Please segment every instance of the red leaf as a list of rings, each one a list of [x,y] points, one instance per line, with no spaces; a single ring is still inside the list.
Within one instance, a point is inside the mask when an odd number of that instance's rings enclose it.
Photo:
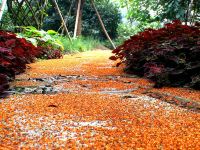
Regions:
[[[119,59],[115,56],[112,56],[108,58],[111,60],[115,60]]]
[[[7,47],[14,47],[16,42],[16,40],[15,39],[11,39],[5,42],[5,43]]]
[[[112,53],[119,53],[121,51],[119,50],[121,49],[117,48],[113,50]]]
[[[0,58],[0,63],[2,66],[6,66],[5,67],[10,65],[12,63],[2,58]]]
[[[19,57],[24,57],[25,55],[24,50],[22,48],[16,47],[12,49],[13,54]]]
[[[116,64],[116,67],[118,67],[123,63],[120,62]]]

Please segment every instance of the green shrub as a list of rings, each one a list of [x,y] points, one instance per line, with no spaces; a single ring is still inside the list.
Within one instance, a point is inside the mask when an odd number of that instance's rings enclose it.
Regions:
[[[20,27],[21,30],[22,28],[22,32],[20,33],[18,33],[18,37],[23,37],[25,38],[33,44],[33,45],[42,47],[46,49],[49,54],[54,53],[53,51],[55,50],[57,51],[59,50],[63,52],[64,53],[69,53],[82,52],[94,49],[96,47],[101,44],[100,43],[99,40],[95,39],[91,37],[78,37],[70,41],[68,37],[64,36],[62,36],[55,31],[53,30],[43,31],[45,30],[38,30],[34,27],[30,26],[26,27]],[[49,52],[48,50],[49,48]]]
[[[113,38],[117,37],[117,27],[120,22],[121,22],[121,18],[118,6],[108,0],[103,0],[99,1],[95,1],[96,7],[100,14],[106,28],[111,38]],[[98,19],[94,10],[91,6],[91,2],[86,0],[84,4],[84,6],[82,16],[82,36],[90,36],[97,37],[102,39],[106,39],[104,32],[103,32]],[[62,12],[62,14],[66,14],[67,22],[67,26],[69,30],[69,32],[73,34],[76,16],[76,2],[78,1],[66,0],[59,0],[58,3]],[[61,24],[61,22],[59,16],[53,7],[49,7],[47,11],[48,15],[45,20],[43,28],[46,30],[52,29],[56,31],[60,28]],[[73,3],[71,11],[69,13],[70,7],[72,3]]]
[[[36,46],[49,47],[51,47],[51,49],[61,50],[65,50],[64,49],[62,42],[57,39],[58,33],[56,31],[52,30],[45,31],[43,30],[38,30],[34,27],[32,26],[29,26],[25,27],[20,27],[18,28],[22,29],[20,33],[18,33],[18,37],[22,37],[27,38],[25,39],[29,41]]]
[[[61,53],[64,49],[62,42],[57,39],[56,37],[59,36],[58,33],[52,30],[48,30],[47,32],[43,30],[38,30],[34,27],[32,26],[29,26],[25,27],[17,27],[21,29],[21,31],[22,32],[18,33],[18,37],[23,38],[30,42],[35,46],[40,47],[44,53],[41,58],[46,59],[50,59],[63,57]]]

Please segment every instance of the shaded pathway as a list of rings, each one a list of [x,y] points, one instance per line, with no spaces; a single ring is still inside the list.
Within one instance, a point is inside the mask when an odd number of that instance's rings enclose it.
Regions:
[[[89,148],[126,149],[130,148],[161,149],[179,148],[188,149],[198,149],[200,137],[200,117],[199,112],[200,92],[187,89],[175,88],[170,88],[154,89],[153,84],[143,79],[124,74],[121,68],[116,68],[114,63],[108,59],[111,54],[110,51],[92,51],[64,57],[64,59],[58,60],[46,60],[31,64],[27,72],[19,76],[13,84],[10,92],[12,95],[5,99],[0,99],[0,148],[6,147],[11,149],[22,148],[47,149],[58,148],[81,148],[85,149]]]

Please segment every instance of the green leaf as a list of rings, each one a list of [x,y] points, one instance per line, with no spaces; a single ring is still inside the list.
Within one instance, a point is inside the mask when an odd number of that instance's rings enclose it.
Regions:
[[[61,50],[64,50],[64,46],[62,42],[56,39],[55,42],[56,45],[60,47]]]
[[[35,46],[37,46],[37,40],[34,38],[25,38]]]
[[[46,32],[50,35],[55,35],[59,33],[53,30],[49,30]]]
[[[29,29],[34,31],[37,30],[35,27],[32,26],[28,26],[24,28]]]

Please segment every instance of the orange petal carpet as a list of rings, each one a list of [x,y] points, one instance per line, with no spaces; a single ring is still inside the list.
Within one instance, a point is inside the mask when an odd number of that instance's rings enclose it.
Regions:
[[[153,88],[153,83],[145,79],[139,78],[133,75],[128,75],[123,72],[123,67],[115,67],[115,62],[108,59],[112,54],[107,50],[104,51],[98,50],[97,51],[85,52],[72,55],[66,55],[63,59],[47,60],[39,61],[29,65],[31,67],[23,74],[17,76],[16,81],[12,83],[12,87],[22,87],[43,86],[48,83],[44,80],[59,77],[63,80],[53,80],[50,86],[60,87],[64,90],[53,93],[34,93],[24,94],[20,93],[11,95],[8,97],[0,100],[0,149],[4,150],[27,149],[112,149],[117,150],[132,149],[136,149],[140,150],[145,149],[192,149],[196,150],[200,148],[200,113],[199,109],[200,97],[200,92],[194,90],[183,88],[174,88],[166,87],[159,89]],[[35,79],[37,78],[44,79],[40,81]]]

